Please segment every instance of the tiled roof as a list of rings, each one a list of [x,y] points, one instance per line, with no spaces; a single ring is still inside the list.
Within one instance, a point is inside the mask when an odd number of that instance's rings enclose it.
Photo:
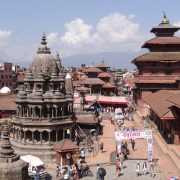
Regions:
[[[67,151],[77,150],[80,148],[78,146],[69,139],[65,139],[63,140],[62,140],[54,144],[53,147],[55,150],[60,152]]]
[[[0,94],[0,110],[14,110],[15,111],[16,110],[16,106],[15,99],[16,98],[15,94],[10,94],[4,95]]]
[[[96,67],[101,68],[101,67],[104,68],[109,68],[110,66],[103,62],[103,63],[100,64]]]
[[[136,76],[134,79],[134,83],[150,83],[165,84],[172,84],[176,83],[176,78],[177,80],[178,76],[160,76],[156,75],[150,76],[145,76],[139,75],[141,76]]]
[[[76,122],[78,123],[89,124],[94,124],[98,123],[96,120],[95,116],[90,115],[92,116],[89,115],[87,116],[88,115],[82,116],[84,115],[80,116],[77,116]]]
[[[83,86],[80,87],[77,87],[76,90],[79,91],[87,91],[91,89]]]
[[[73,86],[76,87],[80,87],[81,86],[80,81],[73,81]]]
[[[145,42],[143,46],[142,44],[142,48],[150,47],[148,46],[150,45],[154,45],[154,44],[158,45],[158,44],[162,45],[171,44],[180,44],[180,38],[178,37],[157,37],[155,38],[154,38],[150,40]]]
[[[105,84],[105,82],[98,78],[88,78],[84,79],[81,83],[82,84],[86,84],[97,85],[101,85]]]
[[[180,93],[180,90],[170,90],[172,91],[165,90],[161,90],[156,92],[150,95],[143,98],[142,100],[146,102],[155,113],[162,119],[174,119],[174,116],[171,111],[170,108],[172,105],[171,103],[167,101],[168,99],[172,97],[176,94]]]
[[[168,99],[169,102],[176,106],[180,108],[180,93],[177,94]]]
[[[172,61],[170,62],[175,61],[180,61],[180,52],[150,52],[148,53],[147,53],[134,59],[132,62],[133,63],[144,61]]]
[[[83,70],[83,72],[87,73],[92,72],[94,72],[99,73],[103,71],[98,68],[94,67],[90,67],[88,68]]]
[[[97,77],[100,78],[106,78],[106,77],[110,78],[111,77],[109,73],[105,72],[101,72],[100,75],[99,73]]]
[[[103,88],[113,88],[117,87],[112,84],[108,82],[109,83],[105,83],[103,86]]]

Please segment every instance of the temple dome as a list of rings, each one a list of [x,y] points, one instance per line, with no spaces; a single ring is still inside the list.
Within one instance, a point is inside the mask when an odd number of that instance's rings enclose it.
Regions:
[[[11,91],[8,87],[4,86],[6,87],[2,87],[0,90],[0,93],[4,94],[11,93]]]
[[[40,68],[44,76],[46,76],[50,77],[53,71],[53,69],[57,69],[57,65],[55,59],[51,54],[50,49],[46,46],[47,42],[46,41],[46,37],[44,33],[41,40],[41,46],[38,48],[37,55],[35,55],[31,66],[32,68],[32,72],[34,77],[36,77],[38,73],[38,72]]]

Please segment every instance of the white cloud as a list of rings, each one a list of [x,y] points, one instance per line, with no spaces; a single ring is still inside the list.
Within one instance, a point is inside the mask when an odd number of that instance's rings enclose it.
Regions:
[[[130,14],[129,16],[119,13],[113,13],[102,18],[97,22],[95,26],[87,23],[81,18],[77,18],[69,22],[64,25],[65,29],[64,34],[60,35],[59,32],[52,32],[47,35],[47,39],[48,45],[53,53],[57,50],[60,51],[61,57],[70,56],[72,55],[83,54],[99,53],[104,52],[114,52],[135,51],[139,50],[142,44],[147,38],[148,36],[140,32],[140,25],[134,22],[135,14]],[[1,54],[16,60],[27,60],[31,62],[34,55],[39,45],[39,39],[36,40],[36,46],[34,49],[34,45],[28,45],[24,42],[16,37],[12,36],[12,30],[4,31],[0,30],[0,40]]]
[[[176,22],[172,25],[179,27],[180,27],[180,21]],[[180,36],[180,30],[178,31],[177,31],[175,35],[178,36]]]
[[[4,30],[0,30],[0,47],[2,48],[8,44],[10,37],[12,33],[12,31],[8,30],[10,31]]]
[[[59,36],[57,32],[48,34],[48,41],[57,48],[61,50],[63,56],[68,56],[76,54],[90,53],[109,52],[120,52],[127,51],[132,50],[130,51],[135,51],[139,49],[144,40],[144,36],[140,32],[139,28],[139,24],[133,22],[135,15],[132,14],[128,16],[124,15],[120,13],[113,13],[109,15],[100,19],[95,28],[93,26],[84,22],[82,19],[78,18],[70,22],[65,24],[65,32],[63,36]]]

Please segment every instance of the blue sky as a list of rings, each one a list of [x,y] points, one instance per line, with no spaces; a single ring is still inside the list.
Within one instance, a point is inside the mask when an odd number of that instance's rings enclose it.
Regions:
[[[81,54],[90,54],[106,52],[128,52],[139,51],[143,42],[153,37],[149,32],[152,27],[157,25],[161,22],[164,9],[172,25],[173,24],[180,25],[180,12],[179,14],[180,0],[175,0],[171,1],[167,0],[153,0],[149,1],[145,0],[67,0],[54,0],[50,1],[46,0],[33,0],[27,1],[23,0],[13,1],[7,0],[5,1],[1,1],[0,12],[0,59],[7,59],[14,62],[31,62],[33,57],[36,53],[37,48],[39,45],[40,39],[43,32],[47,33],[48,44],[54,54],[58,50],[63,58],[64,57]]]

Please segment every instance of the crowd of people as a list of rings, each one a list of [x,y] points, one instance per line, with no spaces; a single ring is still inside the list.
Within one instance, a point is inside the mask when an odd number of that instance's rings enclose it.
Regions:
[[[147,161],[143,161],[142,164],[139,162],[138,161],[135,165],[135,168],[136,176],[150,174],[151,177],[154,178],[156,176],[155,167],[156,166],[154,161],[150,162],[148,166],[148,162]]]
[[[82,148],[79,153],[79,157],[76,163],[73,162],[72,164],[72,160],[71,153],[69,152],[66,153],[66,165],[62,166],[58,165],[56,171],[56,179],[61,180],[69,179],[76,180],[77,180],[83,177],[84,176],[93,176],[93,174],[88,165],[86,161],[85,160],[85,150]]]

